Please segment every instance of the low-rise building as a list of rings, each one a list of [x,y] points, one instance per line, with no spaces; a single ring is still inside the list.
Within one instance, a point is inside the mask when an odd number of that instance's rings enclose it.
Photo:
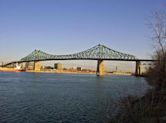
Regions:
[[[63,69],[63,65],[60,63],[55,63],[54,66],[55,69],[58,70],[62,70]]]

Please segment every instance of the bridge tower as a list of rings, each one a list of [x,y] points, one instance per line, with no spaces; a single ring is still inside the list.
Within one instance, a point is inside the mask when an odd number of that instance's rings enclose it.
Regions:
[[[104,74],[104,60],[100,59],[102,60],[98,60],[97,63],[97,68],[96,75],[99,76],[103,76]]]
[[[34,61],[33,70],[36,71],[40,71],[41,69],[41,63],[38,61]]]
[[[136,62],[135,75],[138,76],[142,75],[141,74],[141,68],[140,65],[141,67],[141,62],[140,61],[136,61]]]

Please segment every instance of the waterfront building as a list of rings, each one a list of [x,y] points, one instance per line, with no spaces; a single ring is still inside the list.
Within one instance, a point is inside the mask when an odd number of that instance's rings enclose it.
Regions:
[[[54,66],[54,68],[58,70],[62,70],[63,69],[63,65],[60,63],[55,63]]]
[[[77,71],[81,71],[83,69],[81,67],[77,67]]]

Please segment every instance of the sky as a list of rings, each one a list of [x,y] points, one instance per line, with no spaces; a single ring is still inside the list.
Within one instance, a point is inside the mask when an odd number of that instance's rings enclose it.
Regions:
[[[11,61],[18,60],[24,57],[36,49],[44,51],[51,54],[67,54],[76,53],[85,50],[94,46],[100,43],[110,48],[124,53],[128,53],[134,55],[138,58],[148,58],[152,55],[153,51],[153,41],[150,40],[151,35],[150,30],[147,26],[147,19],[152,12],[163,7],[166,3],[166,0],[0,0],[0,61]]]

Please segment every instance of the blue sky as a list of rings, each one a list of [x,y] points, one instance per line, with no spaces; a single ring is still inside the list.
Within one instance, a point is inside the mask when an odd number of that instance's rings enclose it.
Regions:
[[[153,43],[150,39],[150,31],[146,25],[147,18],[154,10],[162,8],[166,4],[166,0],[0,0],[0,61],[5,61],[18,60],[23,57],[27,55],[35,49],[39,49],[52,54],[66,54],[78,52],[92,47],[100,43],[105,45],[111,48],[125,53],[129,53],[139,58],[148,58],[151,54],[153,50]]]

